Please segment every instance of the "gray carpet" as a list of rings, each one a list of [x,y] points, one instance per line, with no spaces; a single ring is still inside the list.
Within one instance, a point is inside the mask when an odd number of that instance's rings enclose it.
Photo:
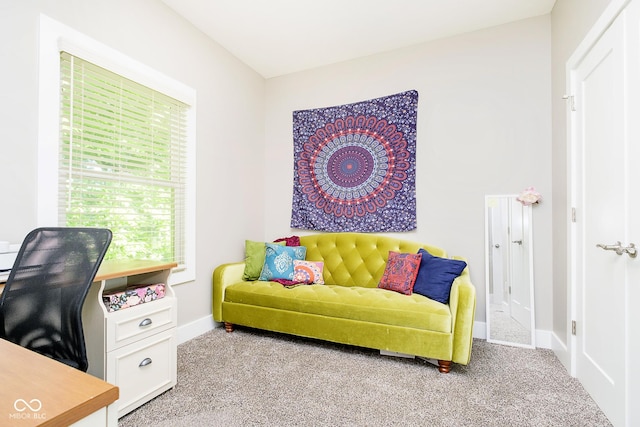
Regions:
[[[375,351],[241,328],[230,334],[218,328],[178,347],[178,383],[176,387],[120,419],[119,427],[240,426],[575,426],[607,426],[611,424],[576,379],[571,378],[551,350],[534,350],[490,344],[483,340],[474,340],[471,363],[467,366],[454,365],[450,374],[440,374],[436,367],[423,360],[382,356]]]

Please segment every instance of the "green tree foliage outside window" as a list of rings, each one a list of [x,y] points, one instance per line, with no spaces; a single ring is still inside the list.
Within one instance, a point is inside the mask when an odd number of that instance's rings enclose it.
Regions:
[[[184,262],[184,229],[186,178],[186,113],[188,106],[172,98],[62,51],[61,56],[61,126],[59,162],[59,211],[60,225],[106,227],[113,231],[113,240],[105,259],[148,259]]]

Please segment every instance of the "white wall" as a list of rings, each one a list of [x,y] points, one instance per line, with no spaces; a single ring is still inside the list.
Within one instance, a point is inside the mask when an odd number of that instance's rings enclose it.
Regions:
[[[271,238],[308,232],[289,228],[293,175],[292,111],[359,101],[411,89],[419,91],[417,166],[418,230],[400,236],[441,246],[468,259],[478,294],[477,320],[484,321],[484,236],[483,199],[485,194],[513,193],[533,184],[546,196],[551,195],[550,28],[549,15],[451,38],[265,81],[157,0],[0,0],[0,77],[7,83],[0,105],[0,157],[5,180],[0,181],[0,192],[7,208],[0,210],[0,240],[19,241],[36,223],[36,174],[38,90],[38,17],[41,12],[196,89],[198,102],[197,157],[197,281],[178,286],[180,326],[211,316],[211,271],[220,263],[242,259],[243,239]],[[536,260],[536,304],[539,329],[551,329],[551,196],[534,209]]]
[[[3,202],[0,211],[0,239],[19,243],[26,233],[36,226],[36,201],[38,110],[38,15],[42,13],[195,89],[197,93],[197,156],[196,281],[175,287],[179,300],[179,326],[211,316],[211,273],[217,264],[242,258],[243,254],[242,235],[262,236],[264,227],[262,217],[263,196],[260,186],[253,184],[256,176],[262,176],[264,127],[264,79],[189,24],[158,0],[0,0],[0,81],[4,82],[0,107],[0,168],[3,178],[0,182],[0,196]]]
[[[293,110],[323,107],[359,101],[413,89],[419,92],[416,175],[418,228],[415,232],[403,233],[400,237],[444,247],[449,253],[466,257],[470,265],[471,275],[478,292],[476,320],[485,322],[484,240],[484,194],[514,194],[533,184],[546,198],[534,210],[534,231],[537,329],[551,330],[552,285],[551,280],[551,184],[550,17],[546,15],[481,31],[268,80],[266,84],[266,164],[269,171],[263,187],[269,201],[265,214],[265,239],[294,234],[306,234],[310,232],[290,229],[293,168],[292,116]]]

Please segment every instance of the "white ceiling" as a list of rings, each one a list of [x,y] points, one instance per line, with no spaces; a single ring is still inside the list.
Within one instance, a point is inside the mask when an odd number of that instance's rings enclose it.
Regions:
[[[167,5],[264,77],[268,78],[417,44],[549,13],[557,0],[161,0]]]

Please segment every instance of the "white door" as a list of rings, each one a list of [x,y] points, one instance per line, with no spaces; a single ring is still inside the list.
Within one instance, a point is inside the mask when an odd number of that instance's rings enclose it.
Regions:
[[[629,209],[636,203],[630,195],[629,167],[632,160],[627,155],[627,141],[625,111],[625,79],[624,22],[620,16],[571,71],[575,110],[572,114],[572,168],[573,202],[576,209],[576,221],[573,225],[573,262],[574,318],[576,322],[576,334],[574,340],[575,374],[614,425],[621,426],[627,424],[626,413],[628,406],[626,385],[627,363],[626,337],[627,329],[626,295],[634,265],[640,261],[623,252],[619,254],[614,250],[619,240],[621,250],[631,242]]]
[[[491,278],[490,279],[491,293],[492,298],[491,302],[498,311],[508,311],[508,289],[509,257],[508,234],[508,201],[505,197],[491,197],[489,210],[490,240],[490,252],[491,256],[490,269]]]
[[[510,238],[511,260],[510,312],[512,317],[528,331],[531,327],[530,323],[531,313],[529,306],[530,284],[528,270],[528,252],[527,247],[529,243],[525,235],[525,226],[524,221],[525,212],[522,204],[515,200],[511,200],[510,213],[511,234]]]

